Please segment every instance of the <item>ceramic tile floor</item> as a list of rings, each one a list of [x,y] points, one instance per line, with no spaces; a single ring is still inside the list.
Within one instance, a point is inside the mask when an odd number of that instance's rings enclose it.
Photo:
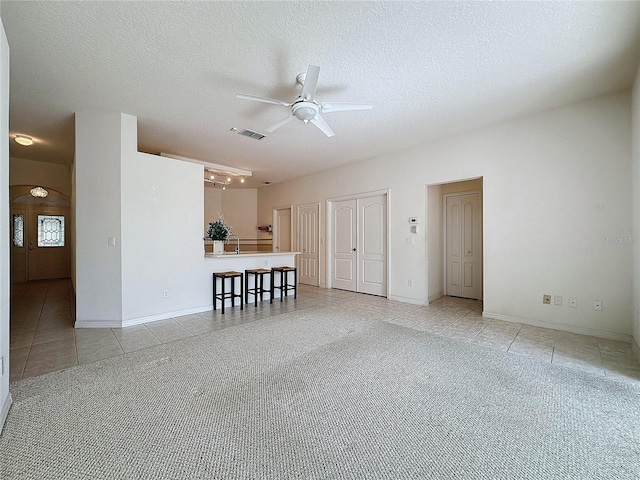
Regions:
[[[628,343],[501,321],[482,317],[481,302],[444,296],[425,307],[391,301],[384,298],[338,290],[323,289],[301,285],[297,301],[290,297],[283,302],[262,302],[256,307],[249,305],[242,311],[238,308],[229,309],[223,317],[218,310],[183,316],[121,329],[74,329],[72,290],[70,280],[55,280],[12,285],[11,296],[10,379],[14,381],[150,347],[315,305],[361,314],[365,312],[372,318],[409,328],[472,343],[518,355],[525,355],[566,367],[627,381],[640,383],[640,366],[633,357]]]

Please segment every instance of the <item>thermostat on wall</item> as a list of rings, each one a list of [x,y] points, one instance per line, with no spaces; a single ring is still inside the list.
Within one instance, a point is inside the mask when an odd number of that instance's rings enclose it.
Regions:
[[[416,224],[420,223],[419,218],[417,217],[410,217],[409,219],[409,223],[412,224]]]

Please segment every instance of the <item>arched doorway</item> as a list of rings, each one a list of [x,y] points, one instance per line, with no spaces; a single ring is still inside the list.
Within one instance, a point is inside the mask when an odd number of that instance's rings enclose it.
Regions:
[[[10,187],[11,215],[11,283],[70,277],[71,270],[70,227],[70,201],[69,197],[55,190],[46,188],[48,194],[44,197],[34,196],[31,192],[35,185],[19,185]]]

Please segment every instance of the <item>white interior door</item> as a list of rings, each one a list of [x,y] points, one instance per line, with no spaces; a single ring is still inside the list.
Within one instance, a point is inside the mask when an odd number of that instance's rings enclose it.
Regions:
[[[298,210],[298,250],[301,252],[299,256],[299,282],[303,284],[318,286],[319,284],[318,268],[319,260],[318,254],[319,234],[319,204],[300,206]]]
[[[273,249],[277,252],[291,252],[291,208],[289,207],[275,210],[275,221],[274,242]]]
[[[445,233],[446,259],[446,295],[477,299],[482,299],[482,217],[480,197],[478,193],[447,195],[445,201],[446,229]]]
[[[357,275],[358,283],[358,292],[386,296],[386,227],[387,223],[386,214],[386,195],[358,199],[358,247],[357,251],[358,269]]]
[[[357,284],[356,280],[357,270],[356,241],[357,225],[356,221],[357,213],[357,201],[353,199],[333,203],[332,224],[332,279],[331,286],[334,288],[357,291]]]

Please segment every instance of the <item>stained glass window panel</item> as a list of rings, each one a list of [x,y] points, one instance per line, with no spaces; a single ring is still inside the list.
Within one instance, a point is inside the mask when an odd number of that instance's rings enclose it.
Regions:
[[[24,220],[22,214],[13,214],[13,245],[17,247],[24,247]]]
[[[60,216],[38,215],[38,247],[62,247],[65,245],[64,234],[64,216]]]

